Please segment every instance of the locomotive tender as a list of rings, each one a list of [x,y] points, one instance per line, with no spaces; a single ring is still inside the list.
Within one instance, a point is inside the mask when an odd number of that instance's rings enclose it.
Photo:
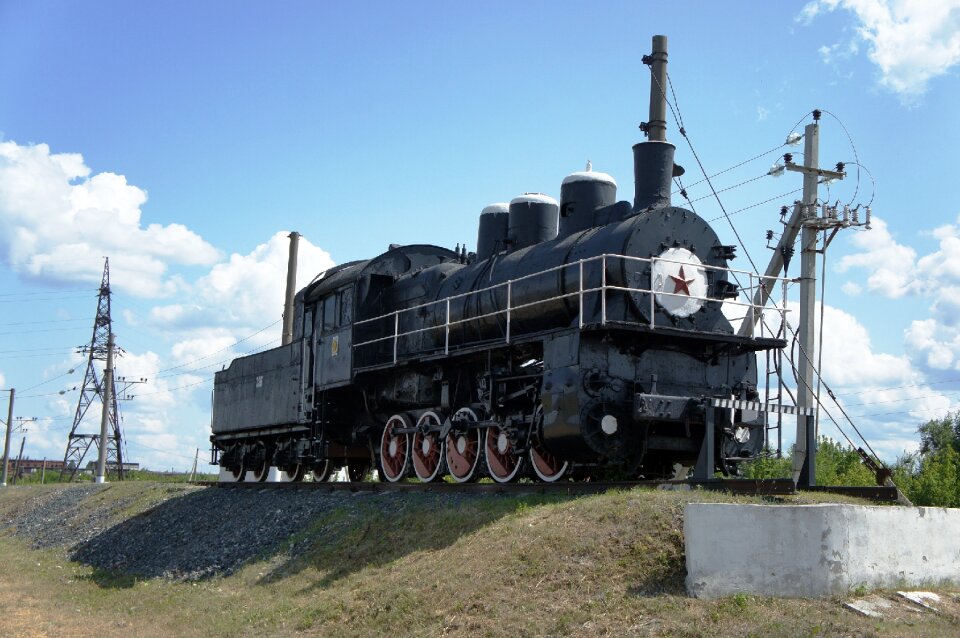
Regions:
[[[751,314],[762,310],[736,300],[741,292],[729,267],[735,246],[723,245],[709,224],[692,211],[670,205],[671,181],[683,169],[674,164],[674,146],[655,133],[664,118],[651,99],[651,140],[634,145],[635,201],[617,201],[615,179],[591,170],[570,174],[562,182],[559,202],[543,194],[526,194],[482,210],[475,254],[428,245],[397,246],[371,259],[343,264],[328,270],[295,295],[292,343],[235,360],[215,377],[212,418],[212,461],[237,480],[266,480],[272,466],[297,481],[309,471],[319,481],[345,465],[352,480],[359,480],[374,466],[388,482],[414,476],[427,483],[447,476],[462,483],[487,475],[499,483],[530,475],[548,482],[572,475],[595,475],[612,466],[625,476],[653,478],[676,476],[679,468],[695,467],[694,477],[706,479],[760,453],[765,440],[765,415],[751,410],[757,400],[757,351],[783,347],[781,339],[737,336],[720,307],[735,302]]]

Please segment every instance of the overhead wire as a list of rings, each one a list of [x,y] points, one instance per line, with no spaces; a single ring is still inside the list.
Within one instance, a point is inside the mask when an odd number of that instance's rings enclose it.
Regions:
[[[196,362],[201,361],[215,355],[228,350],[248,340],[281,323],[282,319],[274,322],[241,339],[238,340],[229,345],[207,354],[185,362],[178,365],[153,371],[148,373],[145,373],[141,376],[146,376],[159,375],[160,373],[182,368]]]
[[[161,449],[146,445],[134,440],[131,440],[127,437],[125,437],[126,444],[144,449],[162,453],[166,455],[189,459],[191,461],[195,459],[195,457],[172,452],[166,449]]]
[[[741,167],[780,149],[787,145],[786,143],[782,143],[770,149],[738,163],[734,165],[710,175],[711,179]],[[692,188],[704,183],[707,179],[701,179],[686,186],[686,188]],[[679,189],[673,192],[673,194],[679,194]]]
[[[34,321],[20,322],[2,323],[0,326],[38,325],[43,324],[74,322],[82,322],[89,323],[89,319],[59,319],[57,320]]]
[[[735,226],[730,220],[726,210],[716,191],[710,178],[686,131],[669,73],[665,74],[676,103],[676,109],[667,96],[651,66],[651,76],[657,85],[662,96],[679,124],[679,131],[686,142],[703,175],[705,180],[728,222],[737,240],[744,249],[744,253],[756,273],[758,270]]]
[[[744,248],[744,252],[754,271],[759,271],[744,243],[711,182],[703,165],[687,133],[683,122],[678,103],[676,109],[667,96],[651,66],[650,70],[652,78],[656,84],[664,100],[670,108],[679,125],[679,131],[687,143],[689,148],[714,196],[739,243]],[[876,462],[885,467],[872,447],[840,403],[827,383],[823,380],[822,384],[848,422],[873,455]],[[840,433],[853,445],[853,443],[817,396],[817,404],[832,422]],[[813,362],[803,346],[798,342],[799,350],[810,366],[814,366]],[[675,93],[669,73],[667,79],[675,102],[677,102]],[[813,367],[819,379],[823,379],[818,367]],[[794,334],[796,339],[796,334],[789,325],[789,322],[784,322],[788,330]],[[815,389],[807,387],[812,393]],[[799,121],[802,122],[806,115]],[[803,385],[808,385],[805,380]]]
[[[853,195],[848,203],[854,202],[859,191],[860,181],[860,169],[862,168],[859,162],[859,156],[855,144],[851,135],[841,119],[830,111],[825,109],[821,109],[821,112],[826,114],[834,118],[843,130],[852,149],[855,161],[852,163],[858,167],[857,178]],[[871,203],[873,198],[871,196]]]
[[[18,297],[41,296],[61,296],[64,294],[99,292],[99,288],[80,288],[76,289],[70,289],[59,291],[44,291],[26,292],[4,293],[0,293],[0,297]]]

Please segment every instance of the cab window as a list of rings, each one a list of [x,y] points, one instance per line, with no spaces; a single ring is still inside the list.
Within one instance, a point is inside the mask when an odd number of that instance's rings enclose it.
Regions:
[[[339,326],[347,326],[352,323],[353,297],[353,293],[352,288],[345,288],[340,294],[340,319]]]
[[[311,309],[306,311],[304,318],[303,329],[303,338],[311,338],[313,331],[313,310]]]
[[[328,331],[334,329],[336,326],[337,313],[336,312],[336,295],[331,295],[324,300],[323,321],[323,330]]]

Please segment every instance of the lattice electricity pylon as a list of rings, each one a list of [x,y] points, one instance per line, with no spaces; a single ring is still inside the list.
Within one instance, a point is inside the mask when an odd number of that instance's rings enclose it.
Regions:
[[[96,420],[95,433],[84,433],[80,431],[80,426],[90,406],[96,397],[103,403],[104,385],[103,380],[99,378],[95,361],[107,361],[109,342],[112,329],[109,275],[109,259],[105,257],[105,262],[102,281],[99,291],[98,306],[90,345],[81,347],[78,351],[89,356],[82,388],[70,433],[61,472],[61,479],[69,473],[69,481],[73,480],[89,449],[93,447],[99,456],[101,413]],[[118,479],[123,479],[123,470],[122,437],[120,428],[115,383],[108,407],[108,427],[107,468],[115,468]]]

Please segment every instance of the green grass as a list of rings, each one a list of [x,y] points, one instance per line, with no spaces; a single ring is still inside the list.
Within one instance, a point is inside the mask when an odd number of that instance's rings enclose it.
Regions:
[[[295,557],[280,551],[254,559],[233,575],[186,583],[108,573],[65,561],[62,552],[31,550],[23,540],[0,536],[0,554],[6,558],[0,575],[0,630],[12,636],[37,626],[50,636],[371,636],[580,636],[584,635],[745,636],[852,635],[863,636],[956,635],[958,621],[932,615],[878,626],[843,609],[838,601],[790,601],[740,594],[716,601],[691,600],[685,597],[682,510],[687,501],[762,502],[758,499],[703,492],[636,490],[584,497],[531,495],[521,497],[491,496],[446,500],[415,494],[405,496],[400,511],[386,517],[377,496],[344,499],[346,504],[323,513],[289,540],[305,543],[306,551]],[[117,520],[147,510],[160,500],[203,488],[132,482],[113,485],[86,498],[86,508],[108,508]],[[0,491],[0,515],[10,512],[46,486]],[[779,502],[810,502],[837,499],[819,494],[783,499]]]

